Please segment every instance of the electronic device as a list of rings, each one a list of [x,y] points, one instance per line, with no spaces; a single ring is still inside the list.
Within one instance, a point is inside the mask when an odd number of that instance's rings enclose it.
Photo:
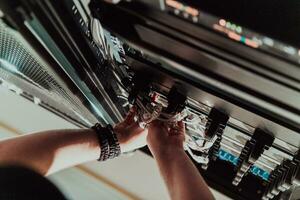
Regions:
[[[98,121],[102,124],[115,124],[121,120],[132,105],[137,107],[138,113],[135,120],[144,128],[155,119],[167,122],[171,127],[181,120],[185,123],[186,131],[185,149],[210,186],[234,199],[299,199],[300,165],[300,39],[299,3],[291,0],[281,1],[249,1],[233,0],[221,3],[216,0],[205,1],[179,0],[123,0],[63,0],[59,1],[35,0],[13,0],[0,2],[0,76],[1,84],[39,105],[81,127],[89,127]],[[146,153],[150,152],[146,149],[142,149]]]

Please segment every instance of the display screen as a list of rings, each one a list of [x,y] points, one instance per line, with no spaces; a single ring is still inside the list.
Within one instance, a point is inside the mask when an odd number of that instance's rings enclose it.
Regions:
[[[299,65],[300,63],[300,49],[296,47],[277,40],[246,28],[239,24],[233,22],[227,19],[214,16],[203,11],[196,7],[190,5],[182,1],[172,0],[165,0],[165,10],[171,14],[179,17],[190,22],[200,26],[204,26],[204,27],[214,31],[232,40],[240,43],[247,46],[255,49],[259,49],[263,51],[290,61]]]

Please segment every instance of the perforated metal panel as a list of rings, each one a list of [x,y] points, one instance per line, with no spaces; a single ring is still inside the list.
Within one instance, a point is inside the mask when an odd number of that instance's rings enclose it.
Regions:
[[[87,126],[89,126],[97,121],[95,117],[83,106],[81,101],[65,87],[64,88],[39,60],[24,42],[19,34],[6,25],[3,21],[0,21],[0,79],[9,84],[12,84],[18,87],[23,91],[39,99],[46,104],[67,116]]]

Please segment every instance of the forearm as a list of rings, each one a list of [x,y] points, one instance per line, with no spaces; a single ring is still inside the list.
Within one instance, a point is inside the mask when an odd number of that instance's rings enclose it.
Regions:
[[[97,159],[100,154],[100,149],[96,133],[90,129],[83,129],[79,130],[61,130],[49,131],[21,136],[19,137],[6,140],[0,142],[0,165],[21,165],[32,169],[42,174],[47,175],[60,170],[82,163]]]
[[[185,154],[184,150],[175,150],[171,152],[172,153],[167,152],[156,154],[154,156],[158,164],[161,173],[165,181],[172,200],[179,200],[183,199],[188,200],[199,200],[197,199],[209,200],[214,199],[207,185],[194,165],[187,155]]]

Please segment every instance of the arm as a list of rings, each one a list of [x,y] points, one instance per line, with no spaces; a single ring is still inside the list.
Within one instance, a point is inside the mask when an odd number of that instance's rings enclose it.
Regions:
[[[167,125],[163,124],[160,122],[155,122],[150,125],[147,140],[148,145],[158,165],[160,171],[168,188],[169,194],[172,200],[179,200],[183,199],[188,200],[196,200],[201,199],[206,200],[210,200],[214,199],[207,185],[201,176],[197,169],[189,158],[185,153],[183,148],[184,136],[184,130],[185,132],[184,124],[181,122],[178,123],[178,127],[172,128],[168,128]]]
[[[100,148],[96,133],[91,129],[83,129],[79,130],[61,130],[49,131],[31,134],[18,137],[6,140],[0,141],[0,165],[18,165],[27,167],[36,171],[41,174],[47,175],[66,168],[82,163],[98,159],[100,154]],[[145,145],[146,132],[137,125],[134,121],[135,112],[132,109],[123,122],[119,124],[114,128],[121,146],[121,151],[124,152],[132,150],[141,147]]]

